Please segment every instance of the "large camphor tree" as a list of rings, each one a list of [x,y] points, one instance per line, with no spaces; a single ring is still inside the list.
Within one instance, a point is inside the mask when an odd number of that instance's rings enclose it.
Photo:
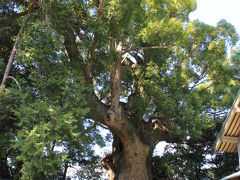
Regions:
[[[41,117],[53,121],[53,126],[59,122],[76,123],[75,130],[79,121],[90,120],[110,130],[113,136],[112,153],[102,158],[102,166],[109,171],[110,179],[137,179],[152,179],[152,154],[155,147],[161,140],[170,143],[181,143],[190,137],[197,139],[201,134],[203,130],[210,126],[214,115],[228,108],[239,88],[239,66],[235,65],[238,61],[230,61],[227,57],[227,49],[236,44],[238,38],[233,26],[222,19],[215,27],[196,21],[190,23],[188,15],[196,8],[196,0],[104,0],[82,1],[74,0],[62,1],[43,0],[23,3],[19,1],[21,8],[14,8],[16,14],[21,13],[23,19],[28,16],[27,21],[18,41],[17,52],[13,66],[17,77],[23,80],[14,88],[31,91],[34,100],[30,107],[26,107],[27,102],[23,101],[23,106],[13,113],[24,123],[28,116],[38,119],[40,115],[38,111],[32,112],[33,107],[43,104],[48,115]],[[47,144],[45,149],[50,149],[60,142],[65,141],[70,142],[72,137],[76,139],[67,147],[72,147],[79,140],[72,130],[58,125],[69,134],[65,138],[64,133],[52,136],[51,143]],[[26,161],[27,150],[21,147],[21,138],[25,137],[23,132],[17,135],[19,140],[14,146],[26,155],[19,158],[22,162]],[[1,88],[1,96],[9,92],[8,89],[12,86],[7,80]],[[23,175],[30,166],[24,164],[22,171]],[[40,132],[50,132],[48,126]],[[37,131],[41,130],[40,126],[32,130]],[[25,138],[26,143],[30,140]]]

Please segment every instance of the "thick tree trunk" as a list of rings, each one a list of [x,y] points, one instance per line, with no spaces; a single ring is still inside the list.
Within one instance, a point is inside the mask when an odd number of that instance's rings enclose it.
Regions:
[[[138,132],[135,125],[126,115],[119,102],[120,101],[121,87],[121,59],[119,58],[111,64],[110,70],[111,80],[111,103],[110,107],[107,112],[109,119],[106,125],[110,128],[113,133],[114,138],[112,150],[112,154],[105,157],[102,162],[104,168],[108,170],[111,180],[147,180],[151,179],[151,167],[147,167],[151,162],[152,150],[151,146],[143,143],[139,137]],[[109,45],[110,51],[114,50],[118,52],[120,57],[122,57],[122,52],[123,44],[121,40],[115,48],[116,43],[110,35],[109,40]]]
[[[151,168],[152,152],[152,148],[148,145],[142,143],[138,137],[134,135],[126,139],[122,142],[118,136],[114,135],[114,138],[112,154],[105,157],[102,162],[104,167],[108,170],[110,176],[110,180],[148,180],[152,179]]]

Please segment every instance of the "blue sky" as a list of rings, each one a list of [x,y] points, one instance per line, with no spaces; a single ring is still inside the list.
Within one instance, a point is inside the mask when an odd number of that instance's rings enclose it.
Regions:
[[[215,26],[218,21],[222,19],[225,19],[230,23],[235,26],[235,27],[239,35],[240,33],[240,0],[197,0],[197,10],[190,14],[190,20],[193,20],[198,19],[203,22],[210,25],[214,25]]]

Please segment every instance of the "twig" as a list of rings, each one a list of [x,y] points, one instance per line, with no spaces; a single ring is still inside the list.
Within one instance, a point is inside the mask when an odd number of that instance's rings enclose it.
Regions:
[[[13,79],[16,83],[19,89],[21,90],[21,88],[18,82],[14,77],[10,76],[6,77],[9,79]]]

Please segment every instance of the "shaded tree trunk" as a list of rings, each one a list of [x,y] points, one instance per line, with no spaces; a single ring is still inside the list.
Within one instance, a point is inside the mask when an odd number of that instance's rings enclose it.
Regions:
[[[126,139],[127,138],[120,137],[115,134],[114,135],[114,139],[112,149],[112,154],[105,156],[102,161],[103,167],[108,170],[110,177],[111,180],[148,180],[152,179],[151,165],[152,155],[152,149],[153,149],[150,145],[144,144],[133,132],[132,136],[130,136]]]

